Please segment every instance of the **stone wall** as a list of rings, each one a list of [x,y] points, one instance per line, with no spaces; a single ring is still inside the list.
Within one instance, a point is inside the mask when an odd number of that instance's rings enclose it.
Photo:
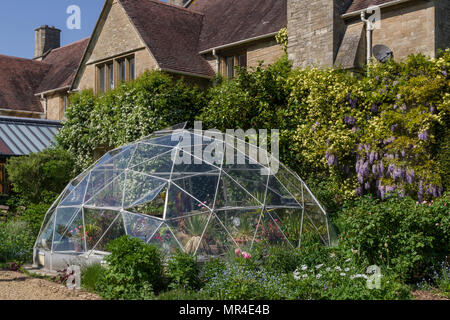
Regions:
[[[60,120],[64,117],[63,102],[63,95],[59,94],[56,93],[47,97],[47,119],[52,120]]]
[[[304,67],[311,66],[332,67],[336,56],[345,31],[345,24],[341,17],[341,14],[348,4],[348,0],[288,0],[288,50],[289,58],[293,61],[294,67]]]
[[[436,49],[445,49],[450,47],[450,0],[434,0],[435,4],[436,10],[435,8],[436,30]]]
[[[254,67],[258,66],[259,62],[263,60],[263,66],[268,66],[266,65],[272,64],[282,57],[284,53],[282,46],[277,43],[275,39],[266,40],[252,45],[248,47],[247,52],[247,63],[248,67]]]
[[[418,1],[413,3],[407,3],[389,8],[381,11],[381,28],[373,30],[373,45],[382,44],[390,48],[394,53],[395,60],[401,60],[412,54],[422,53],[428,56],[435,57],[435,9],[432,1]]]

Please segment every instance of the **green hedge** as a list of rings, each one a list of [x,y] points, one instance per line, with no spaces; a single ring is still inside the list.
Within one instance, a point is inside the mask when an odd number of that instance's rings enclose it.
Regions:
[[[197,88],[193,88],[185,84],[181,80],[176,82],[169,76],[163,73],[155,71],[146,73],[134,81],[123,84],[119,87],[105,94],[96,96],[89,90],[71,96],[71,103],[66,115],[67,119],[57,138],[60,145],[71,153],[75,160],[78,170],[85,168],[92,163],[95,149],[99,147],[117,147],[144,137],[157,130],[186,121],[192,121],[203,107],[205,102],[203,92]]]
[[[279,128],[281,132],[281,160],[294,169],[305,179],[313,178],[318,179],[329,178],[345,199],[369,193],[382,198],[392,190],[403,196],[407,194],[423,200],[441,196],[449,173],[448,160],[448,135],[450,96],[449,84],[450,50],[446,50],[439,59],[429,59],[422,55],[411,56],[404,62],[389,61],[385,64],[376,64],[367,70],[369,76],[353,74],[347,71],[332,69],[317,69],[291,70],[289,61],[285,58],[265,69],[259,67],[252,71],[240,70],[237,78],[232,81],[224,82],[210,90],[208,104],[198,119],[204,121],[204,127],[213,127],[223,130],[230,128]]]

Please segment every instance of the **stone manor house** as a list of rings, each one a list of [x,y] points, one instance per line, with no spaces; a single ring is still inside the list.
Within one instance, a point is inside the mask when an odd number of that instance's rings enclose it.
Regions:
[[[191,82],[205,88],[217,73],[232,79],[235,66],[254,67],[261,61],[267,66],[285,54],[274,38],[283,27],[288,29],[288,55],[296,67],[318,66],[357,69],[365,64],[373,46],[382,44],[392,50],[395,59],[401,60],[410,54],[419,52],[432,57],[436,56],[438,50],[450,47],[450,0],[170,0],[166,3],[156,0],[106,0],[91,37],[60,47],[60,30],[52,26],[41,26],[35,30],[35,50],[33,60],[0,55],[0,194],[2,190],[1,180],[5,175],[2,163],[6,157],[34,152],[48,146],[58,128],[57,120],[63,120],[69,93],[91,88],[98,94],[112,89],[123,81],[133,80],[147,70],[158,69]],[[381,26],[367,33],[368,24],[363,21],[371,15],[365,11],[374,4],[380,9]]]

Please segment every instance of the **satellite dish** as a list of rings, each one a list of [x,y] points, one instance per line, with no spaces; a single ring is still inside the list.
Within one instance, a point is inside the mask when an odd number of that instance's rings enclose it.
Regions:
[[[373,54],[378,61],[382,63],[385,63],[388,59],[393,58],[393,51],[386,46],[384,45],[375,45],[373,48]]]

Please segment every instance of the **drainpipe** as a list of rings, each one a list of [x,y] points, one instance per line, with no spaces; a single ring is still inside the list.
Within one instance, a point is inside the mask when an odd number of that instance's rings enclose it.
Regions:
[[[367,65],[369,65],[371,61],[372,53],[372,34],[374,29],[374,25],[370,20],[365,18],[365,11],[361,12],[361,19],[364,24],[365,22],[366,30],[367,48],[366,53],[367,51]]]
[[[212,54],[216,59],[216,74],[219,74],[220,64],[220,59],[218,55],[216,53],[216,49],[213,49]]]
[[[43,95],[45,94],[41,94],[41,102],[43,103],[44,111],[44,115],[46,119],[47,117],[47,98]]]

